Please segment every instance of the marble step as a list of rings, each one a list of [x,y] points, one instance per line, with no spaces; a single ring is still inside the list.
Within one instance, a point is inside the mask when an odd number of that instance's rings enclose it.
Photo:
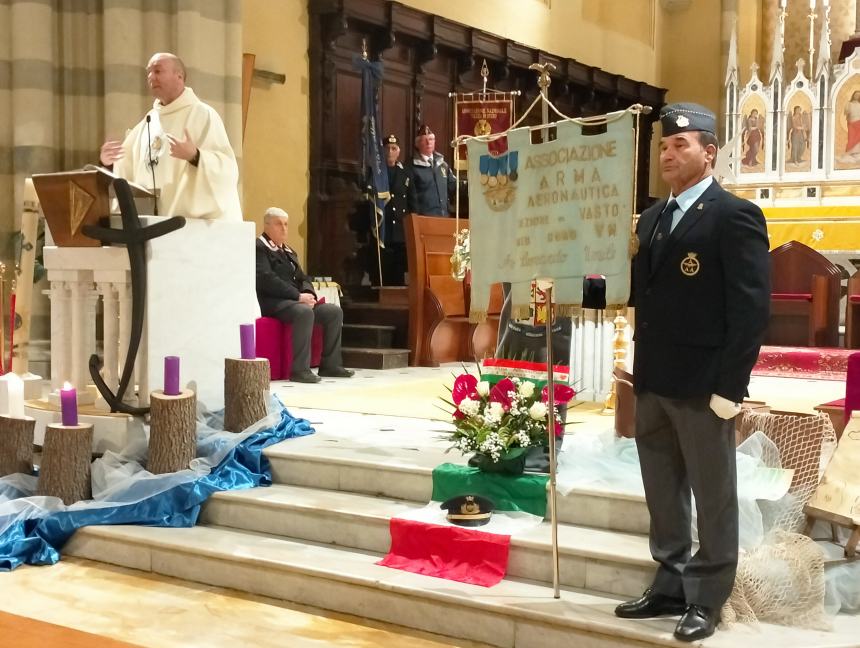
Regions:
[[[204,505],[200,523],[244,530],[385,554],[390,547],[389,519],[427,504],[342,492],[275,484],[271,487],[217,493]],[[638,596],[652,581],[654,570],[646,536],[561,524],[558,529],[560,584],[631,597]],[[552,583],[551,525],[546,523],[511,538],[509,577]]]
[[[396,328],[392,326],[367,324],[343,324],[342,331],[342,337],[343,345],[350,347],[383,348],[393,348],[393,335]]]
[[[66,554],[330,610],[504,648],[544,648],[560,646],[587,648],[678,646],[671,636],[676,620],[672,618],[625,622],[613,616],[613,610],[621,598],[562,587],[560,599],[554,599],[552,589],[544,584],[508,579],[489,589],[377,566],[380,553],[343,549],[205,525],[184,529],[127,526],[98,526],[79,529],[63,549]],[[860,619],[843,614],[835,619],[835,632],[831,633],[761,624],[755,627],[740,625],[718,633],[706,642],[707,648],[759,648],[763,645],[777,645],[781,648],[845,648],[857,645],[856,638],[860,633]]]
[[[362,422],[353,415],[354,436],[326,434],[326,428],[338,424],[315,422],[313,412],[299,414],[308,417],[318,430],[317,434],[275,445],[265,450],[275,483],[335,491],[342,491],[415,502],[429,502],[432,494],[432,470],[444,462],[465,463],[467,459],[456,452],[446,453],[446,443],[438,439],[445,425],[436,422],[436,429],[420,429],[422,425],[427,428],[428,422],[415,420],[415,430],[405,432],[397,442],[394,429],[381,428],[374,437],[373,432],[361,429]],[[593,488],[578,488],[558,497],[559,522],[638,534],[647,534],[650,522],[644,496]],[[349,424],[345,418],[343,425]]]
[[[398,369],[408,366],[409,349],[384,348],[348,347],[344,346],[342,349],[343,365],[349,367],[371,369]]]

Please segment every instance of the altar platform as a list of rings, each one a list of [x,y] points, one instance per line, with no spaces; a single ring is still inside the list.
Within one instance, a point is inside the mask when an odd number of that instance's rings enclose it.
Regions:
[[[353,380],[327,379],[316,385],[272,383],[292,413],[312,421],[317,434],[290,440],[266,449],[275,482],[271,487],[218,493],[205,506],[198,527],[183,529],[117,526],[88,527],[77,532],[65,549],[65,554],[340,612],[492,646],[677,646],[671,636],[675,620],[621,621],[611,613],[618,601],[638,595],[649,583],[653,568],[647,544],[648,515],[642,495],[634,492],[598,486],[573,489],[558,500],[562,599],[552,597],[550,527],[547,523],[512,539],[507,577],[497,586],[486,588],[389,569],[375,564],[389,548],[389,518],[430,500],[432,469],[443,462],[466,462],[441,436],[448,427],[445,411],[435,408],[436,394],[462,370],[459,364],[434,369],[419,368],[385,372],[361,369]],[[789,648],[831,648],[857,646],[860,624],[859,616],[837,615],[832,633],[766,625],[737,625],[704,642],[706,646],[757,647],[766,642]],[[837,396],[841,385],[833,381],[795,381],[779,378],[754,378],[750,397],[767,401],[781,394],[780,410],[794,402],[798,411],[813,411],[815,404]],[[570,445],[573,435],[604,434],[612,425],[612,418],[600,415],[598,405],[584,403],[570,409],[566,440]],[[349,405],[350,412],[318,407],[325,401],[332,407]]]

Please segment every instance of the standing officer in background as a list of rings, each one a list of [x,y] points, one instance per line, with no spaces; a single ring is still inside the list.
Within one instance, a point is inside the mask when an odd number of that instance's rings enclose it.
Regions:
[[[652,586],[639,599],[619,605],[614,612],[621,618],[636,618],[681,615],[674,634],[681,641],[700,640],[714,633],[721,607],[732,592],[738,557],[738,519],[734,419],[738,413],[768,324],[770,289],[768,239],[764,217],[759,207],[722,189],[711,174],[717,151],[715,114],[697,104],[672,104],[661,110],[662,133],[660,160],[662,177],[671,188],[670,197],[643,212],[638,224],[639,250],[633,262],[634,304],[636,308],[634,387],[637,394],[636,439],[651,522],[650,541],[652,556],[659,564]],[[699,550],[691,556],[691,490],[696,498]]]
[[[415,152],[412,160],[407,167],[410,183],[408,208],[410,213],[434,216],[449,216],[449,199],[456,189],[456,180],[451,169],[441,154],[435,152],[436,136],[427,125],[421,125],[415,140]]]
[[[383,281],[385,285],[400,286],[404,285],[404,278],[407,268],[403,217],[407,214],[410,179],[404,166],[399,159],[401,150],[397,136],[392,133],[385,138],[384,144],[388,173],[390,198],[385,208],[385,248],[381,250]],[[373,280],[378,280],[378,274]]]

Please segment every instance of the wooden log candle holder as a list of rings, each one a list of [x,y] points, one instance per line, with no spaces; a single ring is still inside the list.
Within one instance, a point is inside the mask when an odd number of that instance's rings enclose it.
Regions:
[[[190,463],[196,456],[197,445],[196,428],[196,395],[192,390],[184,389],[177,395],[167,395],[161,390],[153,391],[150,396],[150,429],[148,471],[154,474],[160,474],[174,472],[188,468]]]
[[[269,386],[270,370],[268,360],[263,358],[249,359],[236,359],[226,358],[225,363],[225,407],[224,430],[238,433],[267,416],[267,397]]]
[[[93,427],[90,423],[66,426],[59,424],[46,425],[38,483],[37,495],[59,497],[67,505],[92,498],[91,479],[91,470],[93,435]]]
[[[0,415],[0,477],[16,473],[31,474],[33,467],[33,451],[35,419],[30,417],[14,417],[6,415]]]

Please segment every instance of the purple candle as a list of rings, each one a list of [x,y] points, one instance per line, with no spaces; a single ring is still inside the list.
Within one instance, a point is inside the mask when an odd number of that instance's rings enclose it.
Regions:
[[[61,411],[61,415],[62,425],[67,426],[78,426],[78,418],[76,392],[75,388],[71,386],[68,382],[65,382],[63,387],[60,391]]]
[[[241,359],[256,359],[255,344],[255,335],[254,324],[240,324]]]
[[[179,370],[180,364],[180,359],[176,356],[166,356],[164,359],[164,386],[163,391],[165,395],[175,396],[180,394],[180,374]]]

